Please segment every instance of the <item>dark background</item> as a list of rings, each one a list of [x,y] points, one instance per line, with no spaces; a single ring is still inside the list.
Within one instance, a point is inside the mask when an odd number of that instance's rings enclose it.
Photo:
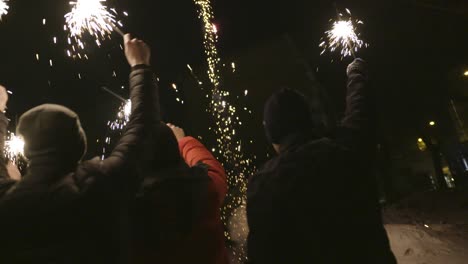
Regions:
[[[246,0],[228,1],[216,0],[213,4],[220,37],[219,52],[225,63],[235,61],[238,65],[237,75],[226,76],[225,88],[232,90],[234,95],[242,95],[244,90],[249,90],[249,96],[231,99],[242,108],[247,105],[254,113],[240,112],[245,123],[241,131],[255,142],[248,149],[250,155],[258,155],[261,162],[264,158],[266,144],[261,126],[261,116],[263,104],[268,94],[282,86],[305,87],[310,84],[321,88],[320,99],[327,98],[324,111],[331,114],[333,120],[339,118],[344,106],[345,69],[349,59],[340,62],[338,55],[328,54],[320,56],[319,41],[329,24],[328,20],[336,16],[335,5],[340,9],[350,8],[354,15],[367,23],[362,29],[362,36],[371,46],[359,54],[369,61],[373,85],[378,92],[379,137],[397,151],[410,145],[416,147],[415,141],[425,130],[430,119],[436,121],[439,132],[446,137],[454,136],[454,127],[450,120],[447,107],[451,94],[468,88],[463,72],[468,69],[468,4],[464,1],[336,1],[250,1]],[[117,34],[100,49],[89,48],[90,61],[72,60],[66,56],[66,35],[63,29],[63,15],[69,11],[68,1],[62,0],[33,1],[11,0],[10,12],[0,23],[0,82],[15,93],[10,99],[8,115],[13,119],[31,107],[44,103],[61,103],[78,112],[92,142],[105,137],[107,120],[114,118],[120,102],[99,88],[105,86],[124,96],[128,93],[126,80],[129,69],[120,50],[120,40]],[[154,0],[109,0],[109,5],[129,12],[129,17],[122,17],[126,30],[147,41],[153,49],[153,65],[160,79],[166,120],[185,126],[190,133],[210,138],[206,128],[210,121],[209,116],[204,112],[207,105],[203,97],[208,92],[195,85],[185,65],[190,64],[205,82],[206,66],[202,43],[202,26],[197,18],[196,7],[191,0],[162,1]],[[315,82],[305,77],[304,64],[314,71]],[[100,154],[98,143],[91,147],[90,155]],[[177,83],[181,94],[176,94],[170,87],[170,83]],[[57,46],[51,41],[55,35],[59,38]],[[175,97],[180,97],[186,104],[176,103]],[[53,59],[54,67],[49,67],[49,59]],[[47,25],[42,25],[42,18],[47,18]],[[35,53],[40,54],[40,60],[36,62]],[[212,145],[212,140],[207,139],[207,143]],[[114,69],[118,77],[112,76]],[[84,76],[80,81],[78,73]]]

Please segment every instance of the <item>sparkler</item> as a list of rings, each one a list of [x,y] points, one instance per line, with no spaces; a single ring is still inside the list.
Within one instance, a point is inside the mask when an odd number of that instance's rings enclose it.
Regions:
[[[122,104],[118,111],[116,120],[112,121],[113,122],[109,121],[108,124],[111,130],[121,130],[125,127],[128,122],[130,118],[132,106],[131,101],[126,99],[112,91],[106,87],[100,87],[118,100],[122,101]]]
[[[99,46],[101,45],[101,41],[107,38],[111,39],[111,33],[114,31],[124,37],[124,32],[117,26],[120,25],[115,16],[116,12],[112,9],[113,13],[109,12],[107,6],[103,5],[107,0],[78,0],[70,2],[72,8],[71,12],[67,13],[65,17],[66,22],[65,27],[69,32],[69,36],[68,43],[72,45],[72,49],[75,53],[78,50],[84,50],[85,46],[84,42],[81,40],[84,34],[86,33],[95,38],[95,43]],[[78,51],[78,57],[82,57]],[[74,43],[71,42],[73,38]]]
[[[8,10],[9,8],[8,4],[8,0],[0,0],[0,21],[2,17],[2,16],[8,14]]]
[[[109,129],[106,136],[102,150],[101,160],[104,160],[107,154],[107,149],[111,147],[113,139],[118,138],[121,136],[124,129],[128,123],[130,119],[132,105],[130,100],[123,99],[122,103],[114,120],[113,121],[109,120],[107,124]],[[116,96],[120,99],[122,97]],[[115,93],[110,93],[113,95]]]
[[[331,29],[325,32],[326,35],[319,46],[323,48],[322,55],[328,50],[332,52],[339,50],[342,57],[352,56],[356,58],[355,53],[361,48],[368,45],[364,41],[360,39],[360,35],[357,31],[357,26],[364,24],[362,20],[354,19],[352,18],[349,9],[346,10],[349,16],[348,18],[344,18],[343,14],[338,14],[338,19],[333,22]]]
[[[121,114],[127,123],[128,122],[130,118],[132,106],[132,104],[130,100],[127,100],[127,101],[123,106],[121,113],[119,113],[119,117]]]
[[[72,11],[65,15],[66,23],[72,37],[81,37],[84,32],[88,32],[92,36],[97,37],[95,38],[104,37],[110,34],[116,27],[116,23],[115,15],[109,12],[103,3],[107,0],[78,0],[75,2],[69,2],[72,6]]]
[[[108,122],[108,126],[111,130],[112,131],[122,131],[130,120],[131,110],[131,102],[132,101],[128,100],[124,102],[123,102],[118,112],[115,120],[114,121],[110,121]]]
[[[18,159],[19,158],[24,156],[24,144],[25,146],[24,140],[20,137],[16,136],[14,133],[10,133],[9,138],[9,139],[5,141],[5,146],[4,153],[5,151],[5,156],[15,164]]]

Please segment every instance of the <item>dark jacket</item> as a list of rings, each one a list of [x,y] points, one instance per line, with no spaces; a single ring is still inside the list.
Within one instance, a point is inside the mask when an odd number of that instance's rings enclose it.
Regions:
[[[296,264],[309,263],[395,263],[381,219],[380,210],[377,197],[375,181],[370,172],[372,164],[370,160],[372,147],[374,143],[372,130],[374,125],[371,107],[372,96],[367,84],[367,75],[364,63],[360,60],[350,66],[348,73],[348,87],[346,115],[335,137],[319,138],[309,133],[298,133],[288,136],[282,143],[281,153],[270,161],[255,175],[251,178],[248,187],[247,213],[250,232],[248,240],[248,255],[251,263],[257,264],[292,263]]]
[[[130,95],[132,103],[132,114],[122,137],[109,157],[105,160],[95,159],[76,164],[75,157],[68,157],[64,155],[53,155],[53,150],[46,150],[42,156],[39,143],[34,155],[30,162],[28,171],[21,181],[15,182],[2,175],[0,179],[0,224],[1,228],[0,251],[0,263],[119,263],[121,255],[122,216],[129,213],[121,206],[129,196],[127,191],[134,182],[134,168],[146,135],[152,124],[160,122],[157,88],[153,79],[153,73],[146,67],[142,66],[133,69],[130,75]],[[4,131],[6,123],[0,121],[0,131]]]

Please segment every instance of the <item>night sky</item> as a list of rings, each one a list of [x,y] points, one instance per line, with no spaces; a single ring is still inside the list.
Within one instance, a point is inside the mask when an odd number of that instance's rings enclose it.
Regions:
[[[468,4],[464,1],[422,1],[337,1],[336,6],[341,9],[350,8],[354,15],[366,23],[362,31],[363,38],[372,46],[359,54],[370,63],[373,87],[379,92],[377,100],[381,139],[392,143],[395,147],[407,145],[423,133],[429,120],[435,120],[442,134],[451,135],[452,129],[447,110],[448,98],[455,87],[468,89],[468,78],[462,76],[468,68]],[[100,49],[89,49],[90,61],[74,61],[66,56],[65,49],[64,15],[68,10],[68,1],[62,0],[32,1],[12,0],[10,12],[0,23],[1,42],[0,83],[14,92],[9,105],[8,115],[14,122],[15,116],[36,105],[47,102],[64,104],[78,112],[92,142],[105,135],[107,120],[114,116],[120,103],[99,88],[107,87],[125,96],[128,69],[119,46],[120,42],[118,34]],[[276,84],[272,82],[277,72],[262,70],[262,80],[254,77],[264,61],[274,61],[275,54],[262,55],[258,52],[288,36],[314,71],[321,86],[329,97],[334,112],[338,117],[344,104],[345,69],[349,59],[340,62],[338,56],[327,54],[320,56],[319,44],[330,19],[337,15],[333,1],[251,1],[245,0],[229,1],[215,0],[214,7],[220,37],[219,50],[224,61],[255,61],[257,68],[239,64],[239,82],[238,92],[249,90],[249,96],[241,102],[253,110],[252,118],[246,116],[244,132],[260,143],[252,151],[261,156],[265,152],[261,124],[261,112],[266,96],[283,85],[295,87],[292,79]],[[194,3],[190,0],[163,1],[153,0],[108,0],[109,5],[129,12],[130,16],[123,19],[125,29],[148,42],[153,50],[153,65],[161,81],[167,120],[180,123],[196,135],[205,135],[207,131],[202,131],[207,118],[203,113],[205,106],[193,101],[195,93],[203,94],[190,80],[186,65],[191,64],[201,76],[205,66],[202,42],[202,27],[198,20]],[[174,94],[169,87],[174,82],[178,84],[182,94]],[[188,102],[183,106],[174,102],[177,96]],[[55,35],[59,42],[56,46],[52,40]],[[42,25],[42,18],[47,18],[47,25]],[[54,64],[52,68],[48,65],[51,58]],[[36,53],[40,54],[40,61],[36,61]],[[284,53],[277,53],[278,57],[284,57]],[[112,76],[114,69],[118,77]]]

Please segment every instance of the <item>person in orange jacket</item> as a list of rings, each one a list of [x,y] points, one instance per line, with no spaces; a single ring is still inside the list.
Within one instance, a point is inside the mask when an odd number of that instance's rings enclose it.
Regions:
[[[154,171],[149,170],[137,195],[137,205],[136,209],[137,221],[133,224],[136,228],[137,237],[133,252],[132,263],[145,264],[155,263],[162,264],[229,264],[224,235],[224,228],[221,218],[221,207],[228,190],[226,174],[223,167],[203,144],[193,137],[186,136],[184,130],[169,123],[163,133],[153,136],[159,144],[155,147],[164,151],[162,155],[156,156],[150,166],[160,168]],[[178,144],[178,150],[175,149]]]
[[[213,189],[218,195],[219,208],[221,207],[228,190],[227,183],[226,172],[221,164],[213,155],[201,142],[194,138],[186,135],[184,130],[178,127],[171,124],[168,125],[174,133],[178,141],[179,145],[179,149],[183,158],[187,164],[191,167],[195,166],[200,163],[208,165],[208,175],[211,179],[213,183]]]

